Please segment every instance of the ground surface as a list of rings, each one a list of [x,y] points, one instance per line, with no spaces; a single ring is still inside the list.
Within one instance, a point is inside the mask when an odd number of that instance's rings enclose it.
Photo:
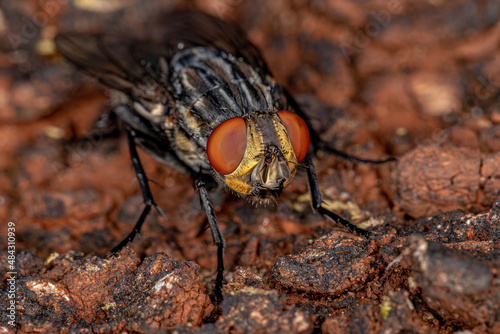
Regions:
[[[167,328],[179,333],[197,332],[326,333],[451,333],[470,329],[474,333],[500,333],[500,279],[499,274],[500,198],[500,5],[497,0],[413,1],[237,1],[110,1],[29,0],[0,2],[0,216],[2,297],[0,301],[2,331],[14,331],[7,321],[13,313],[18,332],[158,332]],[[166,220],[153,211],[140,237],[115,260],[103,256],[131,230],[143,206],[123,137],[105,140],[98,136],[88,143],[78,140],[90,135],[98,115],[109,108],[106,89],[65,63],[54,53],[53,38],[58,31],[108,31],[139,35],[149,34],[146,24],[170,9],[194,7],[240,24],[263,53],[275,77],[295,95],[326,142],[351,154],[372,158],[395,156],[399,161],[382,166],[356,165],[320,152],[315,163],[326,204],[341,215],[371,231],[370,238],[358,237],[314,214],[309,206],[305,173],[299,173],[276,206],[256,207],[219,190],[211,194],[227,243],[225,301],[218,307],[209,300],[214,283],[216,253],[189,176],[174,172],[139,152],[150,179],[155,200],[167,214]],[[10,281],[7,246],[8,222],[15,223],[16,279]],[[10,294],[15,286],[16,312],[9,312]]]

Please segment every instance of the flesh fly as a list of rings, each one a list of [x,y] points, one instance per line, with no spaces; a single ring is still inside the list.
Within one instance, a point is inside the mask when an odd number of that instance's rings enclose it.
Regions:
[[[345,157],[360,160],[322,145],[317,134],[312,129],[308,120],[288,92],[274,80],[257,48],[250,43],[241,29],[234,25],[200,12],[185,11],[171,14],[165,18],[165,27],[160,38],[143,41],[129,41],[111,36],[73,33],[61,34],[56,37],[57,48],[67,59],[96,77],[106,85],[112,88],[111,101],[127,132],[131,158],[144,200],[145,207],[133,230],[110,254],[116,254],[138,234],[152,206],[157,208],[136,150],[137,145],[160,162],[177,170],[192,175],[218,251],[218,268],[214,295],[217,302],[221,302],[224,266],[223,261],[224,240],[206,188],[207,180],[214,181],[234,193],[255,202],[275,201],[293,178],[300,165],[307,170],[312,206],[317,212],[359,233],[366,233],[323,207],[317,177],[310,157],[319,147]]]

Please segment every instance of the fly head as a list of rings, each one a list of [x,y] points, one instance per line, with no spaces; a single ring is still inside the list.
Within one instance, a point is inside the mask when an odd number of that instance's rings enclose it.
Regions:
[[[278,198],[295,174],[299,163],[303,160],[309,147],[309,134],[306,123],[297,115],[289,111],[256,111],[247,113],[242,116],[228,119],[215,128],[209,137],[207,145],[207,154],[217,177],[233,191],[246,196],[253,201],[264,202]]]

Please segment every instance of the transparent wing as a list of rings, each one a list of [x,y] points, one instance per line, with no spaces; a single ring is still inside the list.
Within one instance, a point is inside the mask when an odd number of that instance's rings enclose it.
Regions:
[[[56,36],[55,41],[59,52],[70,61],[89,72],[110,87],[126,92],[132,90],[134,86],[152,78],[156,80],[168,89],[168,61],[179,50],[179,46],[185,48],[197,46],[215,47],[236,57],[241,57],[250,65],[260,71],[261,75],[269,73],[266,65],[259,51],[247,38],[243,30],[235,25],[198,11],[182,11],[168,14],[161,19],[161,23],[149,22],[151,34],[147,39],[139,40],[132,40],[119,36],[97,34],[75,33],[64,33]]]
[[[66,58],[78,66],[89,72],[111,87],[120,90],[129,90],[133,88],[134,84],[142,80],[145,74],[144,68],[142,68],[126,49],[128,45],[122,44],[116,40],[108,38],[103,35],[98,35],[78,33],[57,34],[55,41],[59,52]]]

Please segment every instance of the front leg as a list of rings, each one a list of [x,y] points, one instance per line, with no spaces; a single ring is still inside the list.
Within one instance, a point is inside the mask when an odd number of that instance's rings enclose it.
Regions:
[[[369,232],[361,229],[334,213],[324,207],[322,203],[322,198],[321,193],[319,188],[319,184],[315,169],[311,159],[309,152],[305,159],[306,165],[312,205],[313,209],[322,215],[332,220],[337,223],[346,227],[352,231],[357,233],[361,235],[368,236]]]
[[[195,184],[200,196],[201,206],[205,211],[212,234],[214,243],[217,248],[217,275],[215,285],[214,295],[216,304],[220,304],[223,299],[222,291],[224,268],[224,254],[225,240],[220,228],[219,223],[211,204],[205,184],[201,177],[195,177]]]
[[[155,206],[158,212],[164,217],[164,214],[154,201],[151,191],[148,184],[148,179],[143,168],[138,155],[135,142],[136,134],[134,130],[131,129],[127,131],[128,143],[132,162],[144,201],[145,206],[138,220],[130,234],[108,253],[108,255],[117,256],[122,249],[128,244],[133,241],[135,237],[139,234],[145,220],[151,209],[151,206]]]

